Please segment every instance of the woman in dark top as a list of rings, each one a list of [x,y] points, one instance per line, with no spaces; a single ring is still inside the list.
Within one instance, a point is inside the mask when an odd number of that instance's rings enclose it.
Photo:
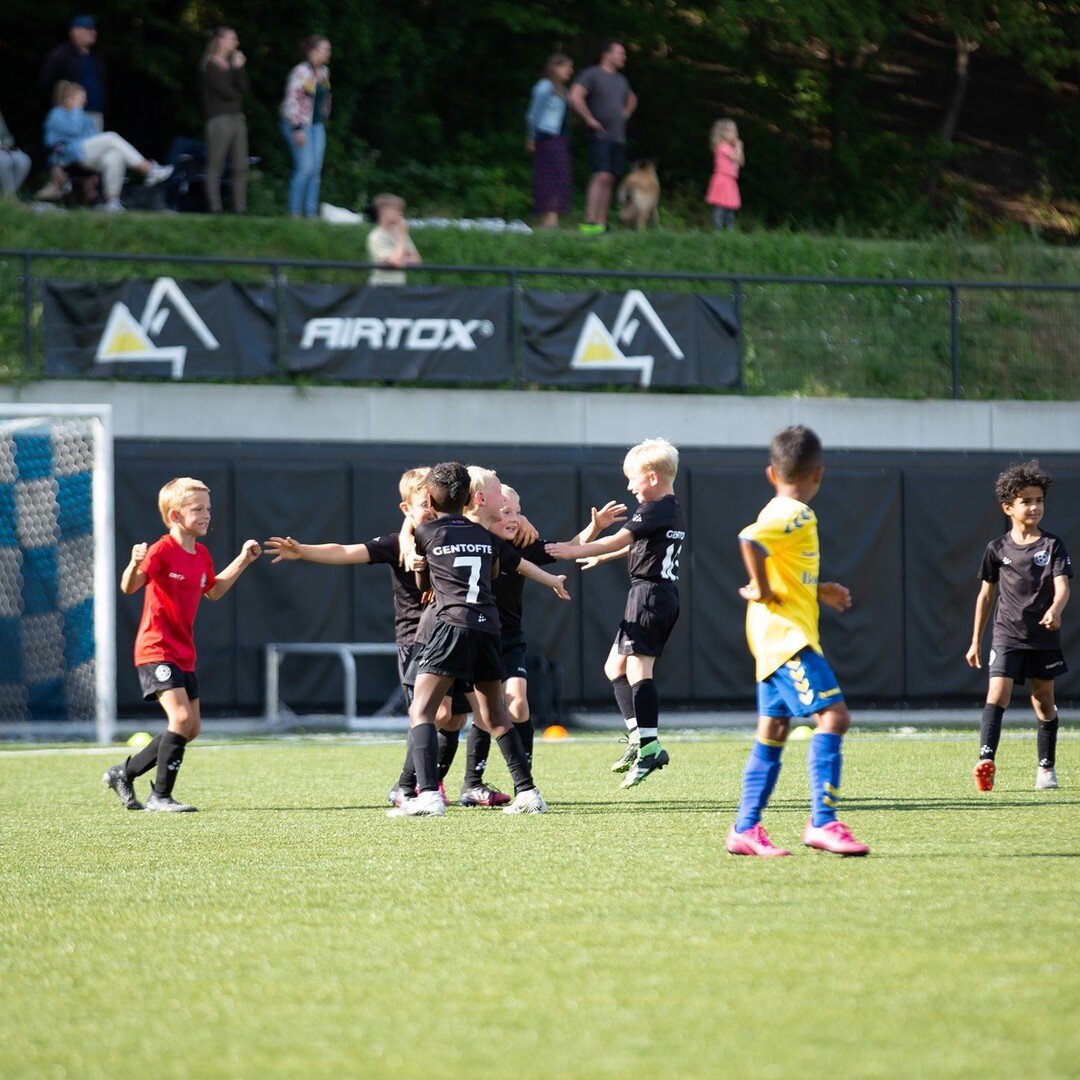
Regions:
[[[202,60],[202,88],[208,161],[206,168],[205,185],[209,211],[216,214],[222,211],[221,188],[221,172],[227,156],[232,168],[231,186],[233,210],[239,214],[245,213],[248,163],[248,133],[243,108],[243,98],[249,86],[244,54],[239,50],[237,33],[230,27],[219,27],[213,34]]]

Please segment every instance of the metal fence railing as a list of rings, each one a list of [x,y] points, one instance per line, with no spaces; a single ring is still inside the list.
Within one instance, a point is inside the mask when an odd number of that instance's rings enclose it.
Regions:
[[[741,393],[864,397],[1080,400],[1080,284],[814,277],[487,266],[428,265],[409,270],[411,280],[466,285],[507,285],[518,294],[523,288],[688,291],[731,297],[738,313]],[[280,288],[290,282],[363,283],[372,264],[365,262],[199,256],[167,256],[0,249],[0,380],[44,378],[41,283],[46,280],[116,281],[123,278],[190,274],[201,280],[228,278]],[[282,366],[278,381],[292,381]]]

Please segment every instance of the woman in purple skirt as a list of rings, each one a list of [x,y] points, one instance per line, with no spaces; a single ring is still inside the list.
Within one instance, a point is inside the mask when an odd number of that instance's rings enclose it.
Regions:
[[[526,148],[533,156],[533,183],[534,211],[541,216],[541,227],[557,228],[559,213],[569,212],[571,208],[572,184],[569,145],[567,97],[570,80],[573,74],[573,61],[563,53],[555,53],[548,60],[543,77],[534,85],[526,115],[527,134]]]

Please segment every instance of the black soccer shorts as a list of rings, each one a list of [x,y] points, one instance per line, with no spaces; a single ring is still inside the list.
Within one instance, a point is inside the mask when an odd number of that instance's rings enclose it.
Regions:
[[[1068,669],[1061,651],[1057,649],[1029,649],[1001,646],[990,650],[988,677],[1006,677],[1012,680],[1015,685],[1024,685],[1026,679],[1041,680],[1052,680],[1066,673]]]
[[[627,599],[624,616],[615,639],[616,649],[621,656],[633,654],[656,657],[662,656],[665,645],[679,617],[679,599],[677,589],[671,585],[647,581],[634,581],[631,586]]]
[[[198,681],[195,672],[186,672],[177,665],[166,662],[138,665],[136,669],[144,699],[148,701],[155,700],[160,692],[171,689],[185,689],[189,700],[196,701],[199,697]]]

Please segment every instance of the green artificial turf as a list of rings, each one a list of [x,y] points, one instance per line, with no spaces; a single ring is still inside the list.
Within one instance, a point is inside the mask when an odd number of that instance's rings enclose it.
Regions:
[[[451,809],[443,819],[388,820],[385,799],[400,766],[401,743],[342,739],[193,745],[176,793],[201,807],[195,816],[125,812],[99,779],[120,752],[12,750],[0,763],[0,1076],[692,1077],[1076,1076],[1080,1054],[1076,911],[1080,839],[1074,739],[1060,741],[1059,791],[1034,792],[1034,739],[1012,734],[1002,744],[995,792],[979,795],[970,778],[976,735],[894,736],[854,733],[846,742],[843,818],[873,849],[869,859],[843,859],[807,850],[798,843],[806,815],[806,743],[791,744],[766,825],[794,857],[762,861],[723,853],[750,736],[670,737],[671,767],[629,793],[607,769],[621,750],[613,738],[591,737],[537,746],[536,776],[552,807],[548,816],[508,817],[496,811]],[[505,780],[501,761],[488,769],[491,782]]]

